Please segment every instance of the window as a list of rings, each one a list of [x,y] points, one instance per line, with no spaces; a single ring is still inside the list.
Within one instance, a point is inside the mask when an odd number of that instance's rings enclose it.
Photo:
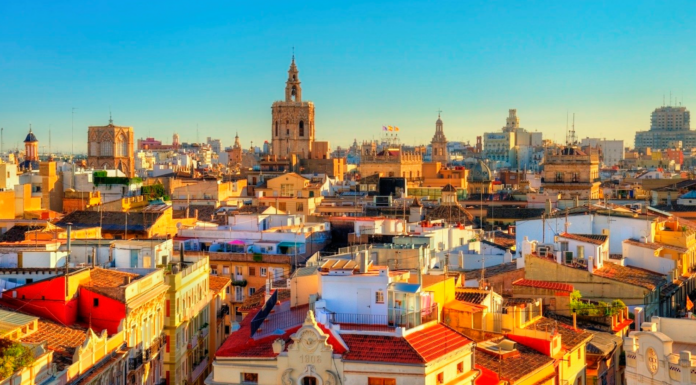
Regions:
[[[287,209],[287,203],[285,202],[280,202],[279,205],[278,209],[282,211],[286,211]]]
[[[267,268],[265,267],[260,267],[260,276],[265,277],[267,276]]]
[[[235,286],[235,302],[242,302],[243,300],[243,288],[240,286]]]
[[[375,303],[382,304],[384,303],[384,295],[383,291],[380,290],[375,292]]]
[[[568,357],[568,367],[571,367],[572,363],[572,357],[570,354]]]
[[[296,205],[296,211],[298,212],[302,212],[304,211],[304,207],[303,202],[298,202]]]
[[[249,267],[249,276],[254,276],[256,275],[255,270],[257,268],[253,267]]]
[[[582,352],[581,349],[578,349],[578,359],[581,359]]]
[[[445,373],[441,372],[437,374],[436,381],[437,384],[444,384],[444,374]]]
[[[309,376],[307,377],[302,378],[301,384],[304,385],[317,385],[317,380],[315,377]]]
[[[277,120],[275,123],[275,136],[279,136],[279,124]]]
[[[396,379],[390,378],[384,378],[368,377],[368,385],[396,385]]]
[[[248,289],[249,295],[250,296],[252,296],[255,292],[256,289],[254,288],[250,288]]]
[[[224,266],[223,269],[223,274],[227,275],[231,272],[230,271],[228,266]]]
[[[304,136],[304,123],[305,122],[301,121],[299,123],[299,136],[302,137]]]
[[[291,197],[294,195],[293,192],[293,184],[281,184],[280,189],[280,195],[283,197]]]
[[[258,384],[258,373],[241,373],[241,382],[244,384]]]
[[[464,371],[464,364],[463,362],[459,362],[457,365],[457,374],[462,374]]]
[[[93,298],[93,307],[98,307],[99,305],[99,298]]]

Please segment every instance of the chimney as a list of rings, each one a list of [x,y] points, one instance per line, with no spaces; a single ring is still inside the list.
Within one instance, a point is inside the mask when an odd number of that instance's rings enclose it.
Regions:
[[[96,265],[96,248],[93,247],[92,250],[92,267],[93,269]]]
[[[594,268],[594,257],[590,257],[589,259],[588,257],[588,272],[591,274],[593,274]]]
[[[545,214],[550,214],[552,210],[552,207],[550,199],[546,199],[545,206]]]
[[[181,266],[183,269],[184,265],[184,249],[185,247],[183,243],[184,242],[180,243],[180,260]]]
[[[577,329],[577,315],[574,311],[572,315],[573,323],[573,327],[576,331]]]

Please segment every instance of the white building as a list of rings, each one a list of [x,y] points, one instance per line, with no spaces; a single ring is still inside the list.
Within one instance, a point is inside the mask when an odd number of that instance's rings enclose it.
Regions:
[[[696,383],[696,357],[692,357],[696,352],[696,319],[679,319],[652,317],[651,322],[646,322],[640,325],[642,331],[630,333],[628,337],[624,337],[624,349],[626,356],[626,366],[625,371],[626,385],[692,384]]]
[[[624,159],[624,140],[608,140],[605,138],[590,138],[588,137],[581,140],[580,146],[600,147],[602,152],[604,166],[609,167],[617,165]]]

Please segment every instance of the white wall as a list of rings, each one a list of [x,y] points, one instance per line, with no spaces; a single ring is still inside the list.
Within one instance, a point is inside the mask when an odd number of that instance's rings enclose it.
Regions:
[[[319,278],[319,286],[318,288],[321,299],[325,301],[327,309],[333,312],[340,313],[382,315],[387,316],[388,289],[389,279],[388,274],[380,275],[346,275],[346,276],[322,274]],[[370,304],[369,313],[366,313],[365,309],[358,309],[358,294],[361,289],[366,289],[370,291]],[[379,304],[375,303],[375,294],[380,289],[384,295],[384,304]]]
[[[22,263],[24,268],[52,268],[65,266],[67,252],[59,251],[55,252],[45,251],[34,251],[32,252],[26,251],[23,252]]]
[[[632,266],[663,274],[668,274],[676,268],[676,261],[654,255],[654,250],[625,243],[624,242],[623,247],[624,262],[626,266]]]

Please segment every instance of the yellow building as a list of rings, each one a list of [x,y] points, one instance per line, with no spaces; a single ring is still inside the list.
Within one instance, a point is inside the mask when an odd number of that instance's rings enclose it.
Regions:
[[[425,188],[436,187],[443,187],[450,184],[456,188],[466,190],[468,187],[467,179],[469,174],[468,170],[462,167],[445,167],[444,163],[436,162],[422,163],[422,175],[423,179],[421,186]]]
[[[241,316],[240,307],[246,299],[268,284],[269,280],[280,280],[289,276],[294,257],[290,255],[257,254],[243,253],[226,253],[210,252],[208,254],[210,261],[211,275],[231,279],[230,294],[224,298],[229,305],[232,318],[236,319]]]
[[[577,197],[581,199],[600,199],[599,162],[599,155],[591,149],[586,153],[575,146],[565,146],[567,147],[547,149],[543,163],[544,167],[542,182],[543,190],[552,194],[561,193],[563,199],[571,199]]]
[[[207,257],[193,259],[188,258],[183,262],[174,262],[168,267],[169,272],[165,277],[165,282],[169,286],[166,297],[164,330],[167,342],[164,357],[164,370],[167,385],[178,385],[199,383],[208,366],[210,358],[209,330],[210,320],[209,307],[211,296],[209,289],[209,266]]]
[[[212,364],[215,353],[230,334],[230,308],[228,304],[228,299],[230,292],[231,279],[224,277],[220,277],[211,275],[209,279],[209,286],[211,297],[209,311],[210,320],[209,321],[210,326],[209,343],[209,353],[208,366],[203,376],[201,376],[197,382],[202,383],[202,379],[206,377],[212,370]]]
[[[260,187],[255,190],[262,194],[257,199],[257,206],[273,207],[285,213],[292,214],[312,215],[323,198],[321,194],[321,185],[318,183],[313,183],[308,179],[296,173],[287,173],[266,181],[266,187]]]
[[[678,219],[672,219],[657,225],[655,233],[655,242],[663,246],[659,251],[659,256],[665,258],[671,259],[675,261],[680,275],[689,277],[696,263],[696,231],[692,227],[680,224]]]
[[[422,178],[422,168],[423,162],[421,154],[414,152],[405,152],[402,146],[395,145],[378,152],[375,150],[374,146],[363,146],[359,169],[360,175],[364,178],[378,173],[382,177],[404,177],[410,182],[414,182]]]

